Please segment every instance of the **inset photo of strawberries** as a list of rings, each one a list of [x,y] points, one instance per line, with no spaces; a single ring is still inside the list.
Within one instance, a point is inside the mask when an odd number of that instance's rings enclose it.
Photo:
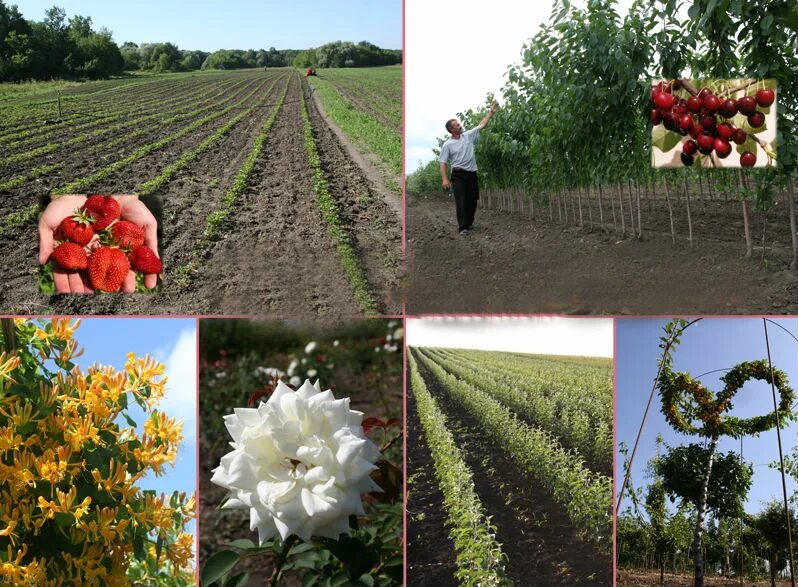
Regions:
[[[135,195],[68,194],[54,197],[44,206],[38,225],[39,237],[40,289],[45,293],[143,292],[155,289],[158,285],[158,278],[163,269],[158,249],[158,231],[159,221],[156,214],[162,207],[151,199],[140,199]]]

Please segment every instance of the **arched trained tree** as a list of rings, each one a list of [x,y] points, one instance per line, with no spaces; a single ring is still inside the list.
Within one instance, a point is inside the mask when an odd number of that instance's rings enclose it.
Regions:
[[[794,393],[784,372],[770,366],[766,360],[744,362],[732,367],[721,379],[725,388],[715,393],[685,372],[674,372],[672,354],[675,344],[666,345],[670,336],[661,343],[663,350],[662,361],[658,384],[662,411],[671,427],[679,432],[704,438],[708,441],[708,448],[692,445],[671,451],[670,467],[662,475],[675,481],[668,489],[673,492],[681,491],[693,497],[697,511],[692,550],[694,559],[694,587],[704,587],[704,563],[702,545],[705,518],[712,494],[717,495],[721,484],[726,482],[720,473],[716,474],[714,485],[710,486],[720,436],[738,437],[756,435],[775,427],[779,421],[783,422],[793,418],[792,408]],[[730,415],[734,396],[750,378],[773,384],[781,396],[777,410],[764,415],[743,419]],[[670,321],[665,328],[669,335],[673,330],[675,321]],[[701,454],[706,449],[706,457]]]

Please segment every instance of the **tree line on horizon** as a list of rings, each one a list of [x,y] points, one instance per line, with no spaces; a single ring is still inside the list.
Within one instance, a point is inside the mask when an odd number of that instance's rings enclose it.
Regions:
[[[111,31],[103,27],[95,31],[91,18],[76,15],[68,19],[64,9],[56,6],[46,10],[43,21],[29,21],[22,16],[16,5],[9,5],[0,0],[0,81],[46,80],[55,78],[72,79],[100,79],[122,74],[127,71],[171,72],[216,69],[236,69],[262,67],[366,67],[402,64],[402,50],[384,49],[369,42],[334,41],[316,48],[302,49],[219,50],[214,52],[195,50],[182,50],[171,42],[138,44],[128,41],[119,46],[113,40]]]

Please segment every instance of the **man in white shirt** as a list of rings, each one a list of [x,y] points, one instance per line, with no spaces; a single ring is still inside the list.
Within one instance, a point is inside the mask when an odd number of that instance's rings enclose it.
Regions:
[[[456,208],[459,234],[467,236],[472,226],[479,196],[479,190],[474,146],[482,129],[486,127],[498,108],[498,104],[494,101],[489,112],[476,127],[465,132],[457,119],[450,119],[445,126],[451,137],[443,144],[439,158],[442,183],[444,190],[453,189]],[[452,165],[451,182],[447,175],[447,164]]]

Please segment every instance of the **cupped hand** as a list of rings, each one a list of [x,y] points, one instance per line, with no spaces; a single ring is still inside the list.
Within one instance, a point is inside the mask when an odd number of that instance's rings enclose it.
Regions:
[[[86,201],[87,195],[77,194],[79,195],[65,195],[52,200],[40,218],[38,227],[39,233],[39,264],[45,264],[49,260],[54,248],[54,234],[64,218],[71,215]],[[56,262],[52,263],[55,290],[59,293],[89,293],[93,291],[87,276],[82,272],[63,269]]]

